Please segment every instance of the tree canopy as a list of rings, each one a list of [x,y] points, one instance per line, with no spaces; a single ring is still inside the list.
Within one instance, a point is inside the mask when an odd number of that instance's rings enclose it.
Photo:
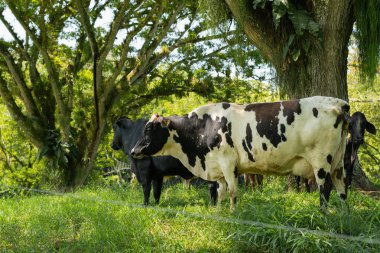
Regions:
[[[221,83],[228,85],[232,70],[247,78],[255,75],[252,70],[257,61],[262,64],[261,58],[252,45],[238,45],[245,38],[236,34],[233,27],[227,31],[211,33],[206,25],[207,21],[197,13],[197,4],[192,1],[167,0],[163,1],[110,1],[66,0],[54,1],[36,0],[30,1],[20,0],[16,1],[2,0],[0,4],[0,20],[13,38],[9,41],[0,38],[0,95],[10,114],[23,134],[39,151],[38,157],[46,157],[54,168],[60,168],[66,185],[79,185],[83,183],[92,168],[100,142],[111,123],[113,115],[124,114],[139,108],[154,98],[172,94],[185,95],[191,91],[206,95]],[[10,11],[21,25],[23,31],[16,31],[4,14],[5,10]],[[217,77],[220,81],[212,81]],[[111,20],[109,24],[104,20]]]

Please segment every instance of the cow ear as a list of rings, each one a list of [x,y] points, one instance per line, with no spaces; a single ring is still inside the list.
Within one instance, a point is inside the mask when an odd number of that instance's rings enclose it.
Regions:
[[[166,119],[164,118],[161,123],[161,126],[165,128],[168,128],[170,123],[170,119]]]
[[[366,130],[370,133],[375,135],[376,134],[376,130],[375,126],[371,123],[367,121],[366,124]]]

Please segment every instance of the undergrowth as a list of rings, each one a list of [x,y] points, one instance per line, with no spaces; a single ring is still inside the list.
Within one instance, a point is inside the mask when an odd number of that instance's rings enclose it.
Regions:
[[[27,196],[13,196],[0,199],[0,252],[223,252],[379,252],[380,245],[366,242],[369,238],[380,239],[380,205],[378,201],[357,192],[351,192],[349,198],[349,211],[333,191],[329,204],[328,214],[319,212],[319,198],[317,193],[283,192],[283,180],[272,180],[266,182],[262,190],[253,192],[240,185],[237,209],[233,213],[229,209],[229,200],[216,207],[210,206],[207,186],[186,188],[180,184],[164,187],[160,205],[147,207],[142,206],[143,195],[140,186],[128,185],[121,187],[110,185],[106,187],[91,186],[63,196],[55,196],[38,193],[31,193]],[[363,238],[363,240],[354,240],[335,238],[336,233]],[[293,228],[304,228],[322,233],[296,232]],[[266,224],[276,226],[267,228]]]

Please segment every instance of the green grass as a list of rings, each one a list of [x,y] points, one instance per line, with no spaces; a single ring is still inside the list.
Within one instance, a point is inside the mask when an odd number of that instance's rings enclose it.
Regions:
[[[283,192],[281,182],[266,183],[262,192],[251,192],[240,187],[237,210],[230,213],[228,200],[218,207],[209,207],[208,202],[208,194],[207,187],[186,189],[180,184],[164,188],[160,205],[147,208],[138,205],[143,202],[142,191],[139,186],[115,187],[89,187],[64,196],[54,196],[37,194],[27,197],[14,197],[0,200],[0,252],[380,252],[380,245],[319,235],[240,224],[233,222],[223,222],[217,219],[237,219],[261,222],[279,226],[288,226],[371,238],[380,238],[380,205],[378,201],[353,191],[349,196],[350,212],[344,207],[334,191],[329,204],[328,214],[319,213],[319,198],[316,192],[311,194],[290,192]],[[188,216],[187,213],[203,215],[207,218]],[[166,212],[167,209],[179,211]]]

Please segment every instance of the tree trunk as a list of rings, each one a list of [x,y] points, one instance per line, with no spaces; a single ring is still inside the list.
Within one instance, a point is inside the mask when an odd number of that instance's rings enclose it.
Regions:
[[[364,172],[358,160],[355,161],[353,173],[352,186],[354,189],[358,189],[368,191],[375,191],[380,189],[370,181]]]
[[[319,26],[319,36],[307,35],[294,40],[291,46],[299,50],[300,55],[294,59],[289,46],[289,40],[291,36],[295,36],[295,31],[291,21],[283,17],[278,27],[274,27],[273,16],[273,2],[269,1],[256,9],[250,0],[241,1],[225,0],[227,6],[235,19],[243,29],[247,36],[260,51],[265,58],[272,63],[276,70],[281,93],[281,97],[292,99],[319,95],[337,97],[348,101],[347,80],[347,67],[348,45],[354,22],[353,0],[335,1],[330,0],[324,1],[297,1]],[[361,169],[357,169],[353,181],[363,182],[368,186],[370,182]],[[309,43],[310,47],[304,47],[305,43]],[[283,52],[287,48],[288,52]]]
[[[348,53],[347,47],[338,54],[334,53],[331,57],[329,51],[314,49],[306,55],[301,56],[296,62],[292,61],[284,62],[281,66],[276,68],[279,81],[282,98],[286,94],[288,99],[301,98],[319,95],[337,97],[348,101],[347,84],[347,65],[346,61]]]

